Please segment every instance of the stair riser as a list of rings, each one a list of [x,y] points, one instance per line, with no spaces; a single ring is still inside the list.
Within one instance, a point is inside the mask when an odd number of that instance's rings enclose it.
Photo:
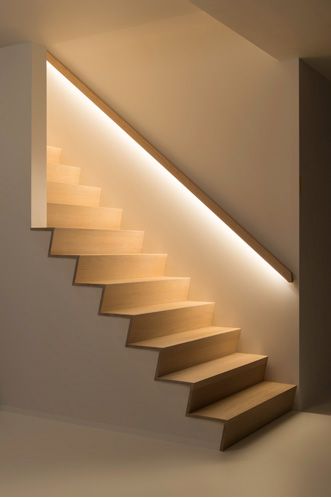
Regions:
[[[224,424],[221,446],[221,451],[292,408],[295,392],[293,385],[264,381],[267,358],[263,355],[236,353],[241,330],[228,327],[211,327],[214,313],[214,303],[188,301],[190,278],[157,278],[164,275],[167,255],[141,254],[144,232],[120,229],[122,210],[99,207],[101,188],[79,185],[80,168],[60,164],[62,150],[56,147],[47,147],[47,187],[48,207],[47,211],[48,227],[53,228],[50,254],[58,256],[78,256],[74,283],[103,285],[104,289],[99,312],[130,318],[127,346],[147,348],[159,351],[156,379],[190,385],[190,392],[186,415],[207,420],[217,420]]]
[[[56,228],[74,228],[97,229],[120,229],[122,210],[118,209],[105,208],[97,207],[99,208],[77,206],[73,206],[54,204],[48,204],[47,211],[47,222],[49,227]]]
[[[233,353],[237,350],[240,333],[239,330],[220,334],[212,337],[208,337],[168,348],[160,352],[157,369],[157,376],[161,376],[179,370],[183,369]]]
[[[206,304],[199,306],[182,308],[143,315],[132,318],[128,335],[128,343],[141,341],[153,337],[157,337],[195,328],[200,328],[210,326],[213,318],[214,308],[214,304]]]
[[[101,189],[97,187],[90,187],[79,185],[71,185],[63,183],[48,183],[47,188],[47,202],[54,204],[60,204],[82,206],[88,206],[95,207],[99,206]]]
[[[193,385],[191,389],[188,405],[188,413],[195,411],[207,405],[215,402],[230,395],[263,381],[264,378],[267,359],[262,359],[251,365],[241,367],[229,373],[210,380],[210,382]]]
[[[278,417],[291,410],[294,401],[295,389],[293,389],[281,394],[244,413],[224,424],[222,439],[220,449],[224,450],[235,443]]]
[[[149,282],[135,282],[110,285],[105,288],[103,295],[101,306],[101,312],[109,312],[124,307],[124,308],[180,301],[186,300],[188,295],[190,279],[177,279]]]
[[[84,230],[56,229],[53,234],[50,255],[64,255],[69,256],[73,255],[96,254],[137,253],[141,251],[143,240],[143,232],[127,231],[114,231]]]
[[[70,184],[76,185],[79,183],[80,175],[80,168],[76,167],[57,164],[49,164],[47,168],[47,181],[52,182]]]
[[[62,153],[62,149],[55,147],[47,146],[47,164],[55,164],[60,162],[61,157]]]
[[[122,255],[104,256],[83,256],[79,258],[75,278],[75,283],[80,284],[92,284],[105,283],[113,280],[117,280],[133,278],[154,277],[163,276],[164,274],[167,255]]]

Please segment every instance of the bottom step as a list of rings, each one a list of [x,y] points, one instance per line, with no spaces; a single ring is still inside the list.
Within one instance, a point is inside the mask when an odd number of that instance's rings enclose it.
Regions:
[[[295,394],[296,386],[288,384],[264,381],[221,400],[206,406],[190,414],[190,416],[201,418],[205,418],[224,422],[224,426],[221,444],[221,450],[225,449],[233,444],[291,409],[293,404]]]

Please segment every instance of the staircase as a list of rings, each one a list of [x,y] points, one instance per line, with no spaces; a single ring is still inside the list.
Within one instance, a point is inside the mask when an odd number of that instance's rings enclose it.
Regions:
[[[155,380],[190,385],[190,390],[186,416],[219,421],[223,426],[221,451],[291,409],[297,386],[264,380],[267,356],[237,352],[240,328],[214,326],[213,322],[214,302],[189,301],[190,277],[173,277],[165,275],[166,254],[147,254],[142,252],[144,232],[121,229],[121,209],[99,207],[101,188],[79,184],[80,168],[61,164],[61,149],[48,146],[47,189],[47,226],[53,229],[50,251],[50,256],[76,256],[78,260],[74,280],[74,284],[103,286],[100,314],[130,318],[130,324],[126,343],[128,347],[151,349],[159,352]]]

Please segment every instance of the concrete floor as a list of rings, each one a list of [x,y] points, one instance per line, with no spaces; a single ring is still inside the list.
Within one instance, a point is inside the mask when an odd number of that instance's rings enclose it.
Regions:
[[[6,411],[0,411],[0,496],[329,496],[331,492],[331,415],[296,412],[287,415],[222,453],[208,449],[81,425]]]

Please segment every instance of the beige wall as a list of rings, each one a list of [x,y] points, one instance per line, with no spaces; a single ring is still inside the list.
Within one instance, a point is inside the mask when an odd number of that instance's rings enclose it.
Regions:
[[[97,36],[107,43],[107,52],[94,54],[92,38],[56,46],[57,51],[96,78],[94,86],[145,135],[231,212],[297,274],[298,266],[298,66],[296,61],[281,65],[202,13]],[[25,217],[17,223],[13,214],[12,227],[5,227],[9,244],[2,248],[4,261],[10,261],[3,270],[4,286],[2,303],[5,328],[2,335],[0,370],[1,399],[3,404],[96,423],[107,423],[121,428],[154,432],[218,447],[218,424],[184,418],[187,390],[184,386],[153,382],[156,355],[147,351],[128,350],[124,346],[128,321],[96,315],[101,291],[95,288],[72,287],[74,260],[47,257],[50,235],[46,232],[29,232]],[[216,299],[216,323],[243,327],[241,350],[271,355],[268,376],[283,381],[296,382],[298,378],[298,284],[288,284],[225,227],[148,156],[118,132],[108,119],[61,82],[53,72],[48,72],[48,144],[64,147],[64,161],[83,167],[82,181],[103,186],[103,204],[124,207],[124,226],[146,229],[145,250],[169,252],[168,273],[192,276],[192,298]],[[15,213],[16,198],[8,197],[4,212]],[[18,195],[20,210],[28,210],[29,196]],[[20,188],[19,195],[28,188],[23,174]],[[101,85],[101,69],[106,71]]]

